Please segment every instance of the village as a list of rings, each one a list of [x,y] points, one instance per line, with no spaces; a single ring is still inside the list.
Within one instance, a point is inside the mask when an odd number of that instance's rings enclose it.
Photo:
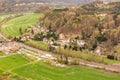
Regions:
[[[49,45],[49,46],[55,48],[53,49],[57,49],[60,48],[60,47],[65,49],[69,48],[70,50],[70,48],[74,50],[79,51],[79,50],[82,51],[86,45],[86,42],[83,40],[71,38],[66,38],[66,35],[62,33],[58,34],[54,32],[49,32],[51,31],[46,28],[42,27],[41,28],[38,24],[38,26],[31,26],[31,27],[27,29],[25,33],[22,33],[22,35],[19,39],[20,42],[24,42],[28,40],[34,39],[37,34],[37,39],[39,41],[41,41]],[[0,51],[2,51],[6,53],[7,54],[11,53],[12,52],[16,52],[20,50],[21,49],[21,45],[17,42],[18,40],[17,38],[17,41],[12,40],[6,41],[1,41],[0,44]],[[105,53],[105,48],[101,46],[97,46],[97,49],[96,47],[95,52],[99,55],[101,55],[104,51]],[[48,38],[47,35],[51,34],[52,33],[54,34],[52,35]],[[54,36],[58,37],[57,38],[55,41]],[[42,38],[38,38],[38,37],[42,36],[43,36]],[[42,33],[41,35],[39,34]],[[78,47],[73,47],[76,46]]]

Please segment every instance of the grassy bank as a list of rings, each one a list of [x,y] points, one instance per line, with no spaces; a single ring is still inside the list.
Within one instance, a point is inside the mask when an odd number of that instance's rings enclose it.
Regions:
[[[83,59],[84,60],[97,62],[107,64],[120,63],[120,61],[112,60],[108,59],[105,57],[103,57],[96,54],[98,53],[91,53],[87,51],[79,52],[81,51],[75,51],[67,49],[64,49],[60,48],[62,49],[57,49],[56,48],[55,53],[60,54],[64,54],[71,57]]]
[[[24,43],[35,48],[47,51],[48,49],[48,45],[45,43],[41,41],[40,41],[31,40],[27,41]]]

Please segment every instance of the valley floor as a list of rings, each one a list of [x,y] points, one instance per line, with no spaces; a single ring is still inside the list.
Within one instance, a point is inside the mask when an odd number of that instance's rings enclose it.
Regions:
[[[42,51],[38,49],[31,47],[22,43],[18,43],[22,46],[22,49],[21,49],[15,53],[6,54],[0,52],[0,78],[5,78],[5,80],[9,79],[14,80],[89,80],[120,80],[120,74],[113,73],[109,72],[101,71],[97,69],[94,69],[100,67],[102,69],[106,68],[107,69],[113,69],[115,72],[120,70],[120,66],[115,64],[113,65],[106,65],[90,62],[84,61],[82,60],[78,63],[81,65],[77,66],[70,66],[64,65],[58,66],[49,64],[49,62],[51,59],[55,59],[54,54],[52,54],[49,52]],[[8,34],[14,36],[20,36],[19,29],[14,30],[16,26],[16,19],[18,20],[22,20],[24,23],[24,18],[25,20],[32,15],[34,15],[35,16],[30,18],[30,22],[29,21],[25,24],[23,25],[24,27],[25,28],[31,25],[29,23],[35,20],[36,20],[36,17],[40,17],[42,15],[34,14],[30,14],[27,18],[24,16],[21,18],[17,18],[6,23],[6,25],[8,24],[15,23],[14,27],[10,26],[11,27],[5,27],[1,30],[3,30],[6,36]],[[1,37],[6,40],[9,40],[1,34],[0,33],[0,37]],[[21,23],[17,23],[18,26],[17,27],[21,28]],[[35,23],[31,23],[34,25],[38,24],[37,23],[36,21]],[[91,67],[85,67],[86,66],[90,66]],[[96,68],[89,68],[92,67],[94,67]],[[42,46],[43,47],[47,45]],[[47,62],[44,61],[47,60]],[[12,30],[12,34],[11,32]],[[97,67],[95,66],[99,66]],[[114,70],[115,69],[117,70]]]

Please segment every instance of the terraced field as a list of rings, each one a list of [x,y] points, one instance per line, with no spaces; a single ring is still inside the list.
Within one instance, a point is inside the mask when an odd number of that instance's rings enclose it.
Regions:
[[[1,32],[7,36],[13,37],[20,36],[20,34],[19,29],[22,28],[23,30],[26,29],[26,28],[31,26],[32,25],[37,25],[38,23],[38,18],[44,15],[42,14],[30,13],[32,14],[27,14],[23,16],[17,17],[10,20],[3,25],[1,30],[3,31]]]

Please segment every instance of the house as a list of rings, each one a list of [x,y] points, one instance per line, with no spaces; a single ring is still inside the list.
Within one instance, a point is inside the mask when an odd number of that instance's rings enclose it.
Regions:
[[[106,1],[102,2],[105,4],[109,4],[110,3]]]
[[[85,45],[85,41],[81,40],[77,40],[77,44],[82,47],[86,46]]]
[[[67,45],[70,43],[70,39],[61,39],[63,40],[59,40],[58,43],[59,44],[62,46]]]
[[[99,16],[104,17],[108,14],[105,13],[101,13],[103,14],[99,14]]]
[[[100,46],[98,46],[95,51],[97,53],[98,53],[100,56],[102,51],[100,50],[102,50]]]
[[[95,52],[99,54],[99,55],[104,54],[104,53],[106,50],[107,49],[102,46],[97,46],[97,49],[96,47]]]
[[[64,34],[62,33],[60,34],[59,35],[59,40],[65,40],[66,39]]]
[[[53,45],[54,43],[54,41],[50,40],[48,42],[49,45]]]
[[[43,42],[46,42],[47,44],[48,40],[47,38],[43,38]]]
[[[65,35],[62,33],[60,34],[59,35],[59,39],[58,43],[62,45],[65,45],[70,43],[70,39],[66,39]]]
[[[26,37],[22,37],[21,40],[22,41],[26,41],[28,39]]]

